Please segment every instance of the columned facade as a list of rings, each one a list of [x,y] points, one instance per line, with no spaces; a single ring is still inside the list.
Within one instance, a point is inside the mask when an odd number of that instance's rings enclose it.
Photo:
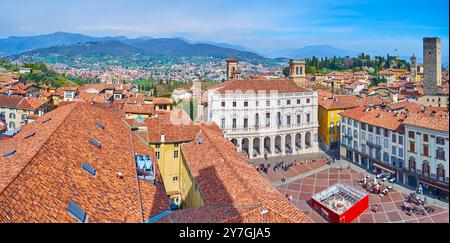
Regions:
[[[272,92],[268,93],[264,92],[254,93],[247,92],[243,93],[235,92],[219,93],[209,89],[208,94],[208,103],[206,107],[206,121],[212,121],[219,125],[227,138],[236,146],[238,151],[243,152],[248,158],[258,158],[300,154],[315,153],[319,152],[318,141],[318,99],[317,92],[308,90],[302,92],[282,93]]]

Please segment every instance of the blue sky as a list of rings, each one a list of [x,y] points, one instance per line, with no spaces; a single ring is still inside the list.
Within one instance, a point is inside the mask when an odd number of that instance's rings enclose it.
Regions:
[[[2,13],[0,17],[0,38],[16,35],[30,35],[48,33],[59,31],[74,32],[98,36],[111,35],[166,37],[179,36],[194,40],[206,40],[236,44],[265,53],[270,53],[286,49],[300,48],[309,45],[328,44],[341,48],[375,54],[385,54],[398,48],[398,55],[409,55],[414,52],[420,56],[423,36],[436,36],[442,38],[444,55],[448,60],[449,19],[448,0],[342,0],[282,0],[164,0],[62,0],[1,0]]]

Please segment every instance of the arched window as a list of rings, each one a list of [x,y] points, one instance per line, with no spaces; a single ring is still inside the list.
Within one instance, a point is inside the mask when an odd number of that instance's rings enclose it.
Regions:
[[[299,75],[299,67],[296,67],[296,75]]]
[[[15,113],[10,113],[9,116],[10,119],[16,119],[16,117]]]
[[[0,112],[0,118],[5,118],[5,112]]]
[[[9,125],[10,130],[11,129],[15,129],[16,127],[14,122],[10,122]]]
[[[303,75],[303,67],[300,67],[300,75]]]

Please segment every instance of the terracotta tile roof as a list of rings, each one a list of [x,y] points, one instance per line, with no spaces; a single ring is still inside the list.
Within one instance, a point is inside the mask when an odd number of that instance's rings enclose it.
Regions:
[[[42,99],[38,98],[30,97],[23,98],[28,102],[30,110],[31,109],[37,109],[41,107],[47,103],[49,101],[45,99]]]
[[[99,93],[101,94],[94,94],[82,92],[80,92],[75,98],[75,100],[77,100],[85,102],[107,103],[109,102],[112,96],[111,94]]]
[[[218,126],[203,126],[193,141],[182,145],[182,152],[191,173],[199,189],[205,204],[199,208],[175,211],[163,218],[160,222],[220,223],[226,222],[230,223],[247,222],[255,223],[272,222],[312,222],[312,220],[293,205],[282,195],[272,187],[270,183],[251,166],[248,159],[242,154],[236,151],[234,145],[225,138]],[[198,144],[199,139],[202,139],[202,143]]]
[[[79,90],[81,92],[85,92],[90,89],[94,89],[98,91],[99,92],[101,92],[105,90],[107,86],[104,84],[97,83],[93,84],[95,83],[89,83],[91,84],[86,84],[80,87]]]
[[[78,87],[65,87],[61,89],[65,90],[63,91],[78,91]]]
[[[179,143],[191,141],[195,139],[196,134],[201,127],[197,125],[185,125],[181,124],[177,125],[171,124],[165,124],[157,122],[157,120],[149,119],[146,122],[148,130],[147,141],[153,144],[162,143],[161,139],[161,135],[164,135],[165,142],[170,143]]]
[[[347,109],[356,107],[360,105],[360,99],[358,98],[354,95],[334,95],[336,96],[330,98],[326,97],[320,97],[319,100],[319,105],[326,109],[326,110]]]
[[[403,97],[408,98],[416,99],[422,95],[423,95],[423,91],[421,88],[422,92],[420,92],[419,88],[415,88],[417,89],[413,92],[408,92],[405,90],[401,90],[399,94],[399,97]]]
[[[172,105],[174,103],[172,99],[170,98],[157,97],[153,97],[153,104],[158,105]]]
[[[134,140],[129,128],[124,122],[108,111],[83,103],[78,102],[65,105],[41,117],[37,121],[22,127],[22,131],[13,138],[6,141],[0,142],[0,155],[15,149],[15,153],[8,157],[0,157],[0,222],[77,222],[67,211],[69,201],[74,202],[87,212],[90,222],[141,222],[153,214],[160,211],[166,207],[158,205],[162,197],[160,189],[147,182],[139,182],[136,175],[136,169],[134,157],[135,153],[134,147],[139,147],[138,141]],[[89,163],[97,172],[95,178],[81,168],[83,162]],[[101,143],[101,148],[97,148],[89,142],[93,137]],[[97,126],[95,122],[102,122],[105,126],[104,130]],[[140,204],[139,196],[146,201]],[[122,180],[118,176],[119,171],[123,176]],[[34,136],[26,137],[34,132]]]
[[[43,99],[30,97],[12,96],[0,95],[0,107],[6,107],[18,109],[29,110],[33,110],[37,109],[46,103],[47,103],[47,100]]]
[[[19,105],[23,98],[24,97],[18,96],[12,96],[0,95],[0,107],[6,107],[15,108]]]
[[[391,71],[387,70],[388,71],[381,71],[377,74],[385,76],[390,76],[395,75],[395,73]]]
[[[132,114],[138,114],[151,115],[155,114],[155,112],[154,105],[136,105],[124,104],[122,108],[122,109],[125,113]]]
[[[402,132],[402,123],[406,117],[406,115],[399,113],[397,113],[386,111],[378,107],[370,109],[364,106],[359,107],[341,112],[340,115],[355,120],[375,126],[385,128],[394,131],[398,132]]]
[[[392,102],[393,101],[389,98],[382,99],[382,98],[376,95],[371,96],[363,97],[361,101],[362,103],[362,105],[375,105],[388,104]]]
[[[11,88],[23,90],[25,91],[30,88],[33,87],[35,87],[40,88],[36,85],[31,83],[19,83],[15,85]]]
[[[0,85],[6,85],[13,84],[19,82],[19,76],[15,74],[7,73],[4,74],[0,73]]]
[[[25,96],[27,93],[27,91],[20,89],[16,88],[13,88],[9,89],[9,91],[10,92],[15,95]]]
[[[448,111],[437,111],[433,109],[428,109],[423,112],[413,114],[406,119],[404,123],[405,125],[409,125],[424,128],[441,131],[449,133],[449,116]]]
[[[257,79],[235,80],[230,80],[218,85],[212,86],[207,90],[217,90],[220,94],[224,94],[228,91],[229,92],[234,92],[238,91],[247,92],[252,92],[256,93],[261,92],[267,92],[276,91],[279,93],[307,92],[311,92],[312,91],[298,86],[290,79],[283,78],[281,79]]]
[[[124,104],[143,104],[145,99],[144,100],[144,96],[136,95],[134,96],[127,97],[127,98],[123,100]]]
[[[403,110],[407,110],[408,112],[415,113],[419,112],[421,110],[421,106],[418,104],[414,102],[404,101],[400,101],[402,102],[399,102],[387,104],[387,107],[393,111]]]

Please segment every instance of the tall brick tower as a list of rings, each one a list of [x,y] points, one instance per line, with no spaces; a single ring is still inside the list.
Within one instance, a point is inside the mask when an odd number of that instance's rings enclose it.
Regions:
[[[290,60],[290,75],[289,77],[299,86],[304,86],[306,83],[306,64],[304,60],[292,59],[294,60]]]
[[[240,74],[239,70],[238,69],[238,64],[239,60],[232,58],[226,60],[227,64],[227,80],[238,78],[240,77]],[[239,74],[239,75],[235,75],[238,74]]]
[[[415,55],[413,54],[410,59],[410,70],[411,74],[410,79],[411,82],[417,82],[417,59]]]
[[[434,38],[423,38],[423,54],[424,74],[423,83],[424,91],[425,95],[434,95],[437,91],[437,85],[442,85],[441,72],[441,42],[440,38],[432,37]]]

